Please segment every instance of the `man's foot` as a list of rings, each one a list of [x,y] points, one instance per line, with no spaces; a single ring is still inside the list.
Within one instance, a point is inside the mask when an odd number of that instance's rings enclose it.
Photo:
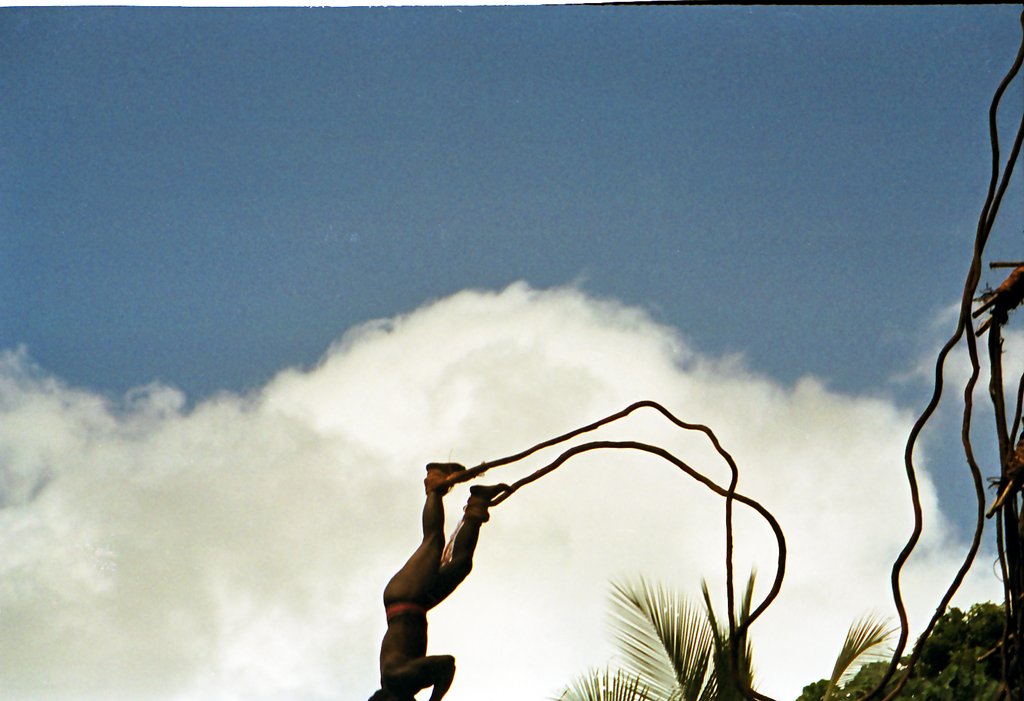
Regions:
[[[481,522],[487,522],[489,519],[488,509],[494,498],[510,489],[506,483],[492,485],[476,485],[470,488],[470,496],[464,509],[466,517],[479,520]]]
[[[443,494],[447,493],[451,486],[448,481],[452,475],[465,471],[465,467],[457,463],[429,463],[426,467],[427,475],[424,481],[425,488],[427,493],[439,491]]]

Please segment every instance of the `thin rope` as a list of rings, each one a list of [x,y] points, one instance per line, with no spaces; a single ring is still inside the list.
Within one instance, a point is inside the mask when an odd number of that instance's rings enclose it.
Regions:
[[[626,417],[638,409],[649,408],[656,410],[672,423],[682,429],[703,433],[709,440],[716,451],[728,465],[730,472],[730,485],[726,497],[725,529],[726,541],[726,580],[728,617],[730,636],[735,640],[736,627],[734,610],[735,594],[733,555],[734,543],[732,520],[732,509],[733,495],[738,485],[739,471],[734,459],[723,447],[712,429],[705,425],[686,422],[678,418],[659,403],[649,400],[641,400],[630,405],[620,411],[575,430],[550,439],[518,453],[504,458],[486,462],[457,475],[452,480],[453,484],[475,478],[493,468],[517,462],[541,450],[562,443]],[[738,658],[738,647],[732,653]]]
[[[999,171],[1000,162],[997,111],[1003,95],[1024,62],[1024,41],[1023,39],[1013,64],[996,89],[989,111],[989,126],[992,155],[992,174],[976,232],[973,256],[964,288],[956,330],[940,351],[936,362],[934,391],[930,401],[914,425],[909,436],[904,459],[914,515],[914,527],[910,537],[894,563],[891,578],[893,597],[900,623],[900,634],[887,670],[874,689],[864,696],[861,701],[877,697],[894,676],[909,638],[909,624],[900,585],[902,570],[919,540],[923,527],[923,519],[913,455],[918,437],[938,405],[942,394],[944,364],[949,353],[959,342],[968,327],[967,346],[973,370],[965,388],[965,404],[961,436],[978,504],[976,524],[971,544],[963,562],[924,631],[919,637],[910,659],[895,686],[884,698],[889,701],[897,696],[908,681],[925,643],[969,570],[979,549],[984,528],[985,495],[980,470],[974,457],[969,435],[973,402],[973,392],[980,370],[971,315],[971,308],[981,275],[982,256],[1004,193],[1007,187],[1024,138],[1024,115],[1001,179]],[[1024,28],[1024,12],[1019,20]]]
[[[548,474],[575,455],[600,448],[630,448],[655,454],[672,463],[726,499],[726,574],[727,600],[730,643],[730,654],[734,663],[738,660],[740,643],[751,625],[778,596],[784,575],[786,551],[784,534],[773,516],[756,501],[737,493],[739,470],[730,453],[724,449],[716,435],[708,426],[682,421],[657,402],[645,400],[634,403],[620,411],[578,429],[548,440],[508,457],[486,462],[452,476],[449,483],[454,484],[474,479],[493,468],[519,461],[545,448],[553,446],[617,421],[642,408],[653,408],[681,429],[703,433],[731,470],[729,488],[723,488],[660,447],[636,442],[596,441],[575,446],[565,451],[552,462],[513,484],[491,501],[492,507],[499,504],[520,488]],[[737,500],[754,509],[767,520],[775,535],[778,547],[778,558],[775,581],[768,595],[745,622],[737,626],[735,616],[734,570],[733,555],[734,548],[733,503]],[[738,680],[745,697],[759,701],[773,701],[769,698],[753,690],[742,680]]]

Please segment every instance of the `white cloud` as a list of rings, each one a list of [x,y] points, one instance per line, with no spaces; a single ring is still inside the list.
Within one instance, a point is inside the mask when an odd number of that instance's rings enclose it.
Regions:
[[[965,403],[964,392],[972,372],[966,333],[949,353],[943,366],[943,394],[937,410],[925,429],[924,435],[934,441],[945,441],[947,454],[956,456],[950,470],[963,485],[962,489],[971,496],[964,499],[964,509],[973,508],[973,491],[960,440]],[[972,451],[985,479],[999,475],[999,465],[993,407],[989,391],[991,377],[988,344],[990,336],[987,332],[975,340],[979,370],[972,397],[971,428]],[[925,334],[929,338],[928,346],[908,370],[895,376],[894,381],[901,384],[916,383],[929,386],[929,397],[935,377],[937,354],[956,328],[960,303],[947,305],[935,318]],[[1001,329],[1002,347],[1001,362],[1003,370],[1004,398],[1009,422],[1013,419],[1018,389],[1024,370],[1024,334],[1011,325]],[[990,489],[987,494],[990,504],[994,499],[994,494]]]
[[[638,310],[594,300],[572,289],[539,292],[517,284],[500,293],[464,292],[391,321],[369,324],[346,335],[313,370],[286,370],[254,396],[221,395],[187,411],[179,391],[158,385],[141,388],[119,403],[68,386],[33,366],[24,351],[8,353],[0,363],[0,622],[0,685],[14,701],[138,699],[189,701],[365,699],[376,689],[378,644],[384,628],[380,589],[418,542],[422,465],[433,459],[471,463],[503,456],[647,398],[659,401],[683,419],[711,425],[741,465],[740,489],[775,512],[787,534],[791,556],[783,596],[753,632],[763,689],[785,700],[828,672],[847,625],[865,609],[889,610],[888,569],[910,530],[902,457],[903,443],[913,416],[883,400],[839,395],[810,377],[789,388],[746,370],[741,359],[706,358]],[[482,536],[473,573],[456,594],[431,614],[431,652],[456,654],[459,667],[450,701],[543,699],[584,668],[607,662],[606,596],[610,577],[643,573],[695,594],[703,576],[722,592],[722,501],[671,467],[648,456],[611,452],[580,457],[497,507]],[[930,530],[907,576],[911,612],[919,628],[957,566],[927,475],[921,474]],[[703,442],[647,412],[599,435],[659,443],[723,484],[729,473]],[[737,573],[741,581],[756,562],[763,594],[774,570],[775,548],[765,525],[738,509]],[[965,588],[966,601],[997,595],[997,584],[985,570]],[[509,481],[555,455],[551,451],[529,465],[498,469],[492,478]],[[457,521],[465,487],[449,496],[449,521]]]

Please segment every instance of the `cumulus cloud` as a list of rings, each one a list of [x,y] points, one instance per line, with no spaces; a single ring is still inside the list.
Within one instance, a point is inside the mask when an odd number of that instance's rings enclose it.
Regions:
[[[941,402],[924,432],[935,441],[946,441],[948,454],[957,456],[950,472],[955,473],[973,499],[973,491],[968,485],[968,470],[961,446],[960,437],[965,405],[964,392],[972,372],[966,333],[947,356],[942,368],[943,390]],[[985,478],[999,476],[999,462],[993,408],[989,390],[991,381],[989,351],[990,335],[986,333],[975,341],[979,369],[972,396],[971,429],[972,450]],[[928,339],[928,350],[920,354],[914,364],[894,377],[896,383],[907,384],[932,385],[935,377],[937,354],[956,328],[959,314],[959,303],[947,305],[933,320],[925,335]],[[1008,421],[1013,419],[1018,391],[1024,369],[1024,333],[1011,325],[1002,329],[1001,362],[1003,374],[1003,391]]]
[[[449,459],[471,464],[503,456],[647,398],[656,400],[684,419],[711,425],[741,465],[740,489],[776,513],[789,539],[789,568],[782,597],[753,633],[762,689],[785,699],[828,672],[848,623],[867,609],[888,611],[888,568],[910,530],[910,515],[901,457],[911,413],[880,399],[837,394],[812,377],[788,387],[749,371],[740,358],[711,358],[692,349],[675,330],[654,323],[641,311],[568,289],[537,291],[519,283],[501,292],[466,291],[394,319],[367,324],[344,335],[313,369],[286,369],[255,394],[217,396],[189,409],[177,389],[152,384],[115,401],[65,384],[33,365],[25,350],[8,352],[0,362],[0,685],[11,700],[145,699],[187,701],[363,699],[377,687],[377,649],[384,627],[380,590],[418,541],[423,463]],[[723,589],[723,504],[709,491],[650,456],[615,452],[582,456],[497,507],[481,538],[474,571],[453,598],[431,613],[431,651],[456,654],[459,670],[449,699],[523,700],[548,698],[582,669],[608,661],[606,598],[610,578],[642,574],[695,594],[703,577],[720,596]],[[921,477],[930,528],[906,578],[912,617],[921,626],[958,563],[927,475]],[[729,472],[700,437],[682,434],[654,414],[642,414],[603,431],[599,437],[657,442],[724,485]],[[774,571],[775,545],[763,522],[739,510],[737,573],[759,568],[762,595]],[[968,602],[998,594],[988,571],[967,583]],[[555,456],[551,453],[490,475],[508,482]],[[450,526],[457,522],[466,488],[448,496]]]

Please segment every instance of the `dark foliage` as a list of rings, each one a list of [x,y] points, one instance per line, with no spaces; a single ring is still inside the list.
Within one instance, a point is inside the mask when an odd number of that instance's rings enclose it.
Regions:
[[[943,615],[923,647],[920,660],[899,697],[924,701],[972,701],[995,698],[1002,679],[1001,647],[1004,622],[1003,607],[992,603],[973,605],[967,613],[953,607]],[[856,701],[872,690],[883,677],[887,663],[875,662],[863,666],[832,698],[843,701]],[[805,687],[797,701],[820,701],[827,687],[827,680],[820,680]],[[1018,698],[1024,686],[1020,679],[1012,686],[1013,698]],[[894,685],[891,681],[885,689],[890,690]]]

